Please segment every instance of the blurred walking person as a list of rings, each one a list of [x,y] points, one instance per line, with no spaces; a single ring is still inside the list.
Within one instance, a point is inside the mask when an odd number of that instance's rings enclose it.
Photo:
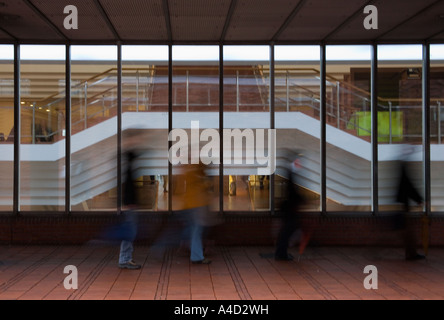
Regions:
[[[133,261],[133,255],[134,247],[133,243],[137,234],[137,213],[134,211],[139,208],[140,200],[138,196],[135,173],[135,162],[138,156],[137,146],[141,143],[138,133],[134,131],[129,131],[124,137],[124,150],[123,155],[126,160],[126,167],[122,198],[123,204],[122,214],[123,216],[123,222],[120,227],[121,237],[122,238],[120,246],[119,261],[119,267],[123,269],[139,269],[142,267]]]
[[[296,183],[296,174],[301,168],[300,158],[297,155],[294,160],[284,167],[286,179],[287,177],[285,199],[282,206],[281,226],[278,234],[274,256],[275,260],[284,261],[291,261],[294,257],[288,253],[290,239],[297,230],[301,230],[300,253],[302,253],[308,241],[309,234],[304,232],[299,212],[301,207],[305,202],[305,198],[301,192],[300,188]]]
[[[193,264],[210,264],[211,260],[204,257],[203,236],[204,228],[208,223],[210,212],[210,208],[209,181],[205,169],[207,168],[201,163],[197,164],[183,165],[183,171],[185,182],[185,191],[182,196],[182,209],[181,214],[185,220],[184,236],[189,239],[190,249],[190,259]]]
[[[401,229],[405,248],[405,260],[418,260],[425,259],[425,256],[417,253],[417,240],[415,232],[414,223],[411,216],[411,208],[410,201],[414,202],[419,206],[423,204],[423,199],[414,185],[408,169],[408,164],[405,158],[399,161],[399,179],[396,200],[402,204],[402,212],[398,213],[396,219],[397,223],[397,227]]]

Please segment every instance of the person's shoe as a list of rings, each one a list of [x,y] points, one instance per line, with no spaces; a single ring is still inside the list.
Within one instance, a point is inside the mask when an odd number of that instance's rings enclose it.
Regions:
[[[206,258],[202,260],[192,261],[193,264],[210,264],[212,261],[210,259],[206,259]]]
[[[278,261],[290,261],[294,260],[294,257],[292,255],[288,254],[285,256],[275,256],[275,260]]]
[[[417,260],[422,260],[426,258],[425,256],[420,254],[415,254],[417,255],[408,256],[407,255],[406,260],[412,261]]]
[[[134,270],[142,268],[140,267],[142,266],[137,264],[132,260],[125,263],[119,263],[119,268],[124,269],[130,269]]]

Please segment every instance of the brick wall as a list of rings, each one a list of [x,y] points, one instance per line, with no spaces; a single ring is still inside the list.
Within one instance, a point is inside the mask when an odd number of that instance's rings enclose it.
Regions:
[[[104,214],[73,214],[69,216],[53,215],[23,215],[16,217],[9,215],[0,216],[0,244],[83,244],[93,240],[104,240],[103,235],[110,227],[117,224],[120,219],[114,214]],[[303,218],[304,224],[312,230],[311,245],[368,246],[390,245],[397,246],[403,245],[400,233],[390,229],[388,218],[337,216],[318,217],[314,215]],[[208,228],[205,234],[206,239],[217,245],[274,245],[280,222],[280,218],[267,215],[240,213],[235,213],[223,217],[220,224]],[[173,214],[170,218],[167,214],[151,213],[139,215],[139,225],[137,243],[150,244],[158,243],[176,244],[181,241],[182,222],[180,214]],[[430,246],[444,246],[444,218],[432,217],[429,224],[429,240]],[[421,219],[414,219],[419,245],[421,240]]]

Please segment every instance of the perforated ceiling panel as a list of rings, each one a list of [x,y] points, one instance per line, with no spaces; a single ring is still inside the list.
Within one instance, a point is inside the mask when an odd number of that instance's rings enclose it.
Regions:
[[[25,42],[97,41],[140,41],[159,42],[167,41],[195,43],[208,41],[217,42],[221,40],[234,43],[281,41],[297,42],[341,41],[346,42],[373,41],[398,42],[432,40],[444,40],[444,0],[0,0],[0,40],[4,42],[18,39]],[[362,24],[366,16],[362,11],[366,4],[376,5],[378,12],[378,30],[366,30]],[[78,10],[78,29],[65,30],[63,23],[67,15],[62,10],[68,5],[75,5]]]
[[[4,32],[0,30],[0,39],[3,40],[11,40],[14,38],[12,38]]]
[[[239,0],[237,3],[226,34],[225,40],[242,40],[246,41],[251,40],[270,40],[285,21],[292,11],[300,1],[298,0],[275,0],[271,1],[267,0]]]
[[[352,15],[368,1],[366,0],[308,0],[298,12],[291,22],[278,38],[278,40],[290,40],[294,39],[305,40],[321,40],[323,39],[345,21],[348,17]]]
[[[97,7],[92,0],[70,0],[66,2],[58,0],[32,0],[32,2],[39,10],[43,12],[54,25],[70,39],[77,40],[105,40],[114,39],[114,37]],[[78,29],[65,29],[63,23],[68,14],[64,14],[64,9],[68,4],[76,6],[78,10]]]
[[[423,39],[427,39],[432,36],[441,31],[444,30],[444,1],[443,1],[429,7],[421,13],[406,22],[399,28],[397,28],[383,36],[382,39],[391,40],[395,39],[400,40],[412,39],[412,38],[420,40]]]
[[[122,40],[168,40],[166,22],[162,6],[162,0],[128,0],[124,1],[108,0],[100,0],[105,11]]]
[[[416,14],[424,8],[437,1],[435,0],[407,1],[391,0],[379,0],[371,3],[376,6],[378,14],[378,30],[366,30],[363,26],[363,22],[366,15],[361,13],[355,17],[345,26],[330,37],[331,40],[373,40],[386,33],[398,25],[402,22]],[[416,28],[424,30],[423,33],[427,33],[430,32],[428,26],[424,25],[416,25]],[[403,24],[397,28],[403,30]]]
[[[25,40],[61,40],[64,38],[55,31],[23,1],[4,1],[2,7],[0,7],[0,14],[3,18],[0,18],[0,27],[18,39]]]
[[[169,6],[171,21],[172,36],[173,40],[177,40],[218,41],[222,33],[231,0],[189,0],[185,1],[181,0],[169,0]]]
[[[437,41],[444,41],[444,31],[443,31],[439,33],[430,38],[430,40]]]

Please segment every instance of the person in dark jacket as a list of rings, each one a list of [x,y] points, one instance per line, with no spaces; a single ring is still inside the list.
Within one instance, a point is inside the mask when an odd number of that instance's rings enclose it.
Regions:
[[[127,146],[123,155],[126,159],[126,165],[125,178],[123,186],[122,195],[123,208],[122,212],[123,218],[123,222],[121,226],[122,242],[121,240],[119,259],[119,267],[125,269],[139,269],[142,267],[133,261],[133,253],[134,249],[133,244],[137,234],[137,214],[133,211],[138,208],[140,202],[139,201],[137,194],[136,178],[134,174],[135,168],[135,162],[138,156],[137,149],[138,138],[137,133],[127,133],[125,141]]]
[[[418,205],[422,205],[423,199],[415,187],[409,174],[406,160],[402,160],[399,164],[400,175],[396,198],[397,202],[402,203],[402,212],[398,214],[398,227],[402,229],[405,248],[405,260],[420,260],[425,258],[425,256],[417,253],[416,237],[413,223],[409,213],[410,211],[410,201],[414,202]]]
[[[285,186],[286,190],[285,200],[282,207],[281,226],[278,234],[274,256],[275,260],[285,261],[289,261],[293,260],[293,256],[288,253],[288,250],[290,239],[294,232],[302,228],[299,212],[301,206],[305,201],[304,197],[301,192],[299,187],[296,183],[295,171],[299,170],[301,166],[299,157],[292,161],[289,167],[285,169],[286,171],[287,181]]]

